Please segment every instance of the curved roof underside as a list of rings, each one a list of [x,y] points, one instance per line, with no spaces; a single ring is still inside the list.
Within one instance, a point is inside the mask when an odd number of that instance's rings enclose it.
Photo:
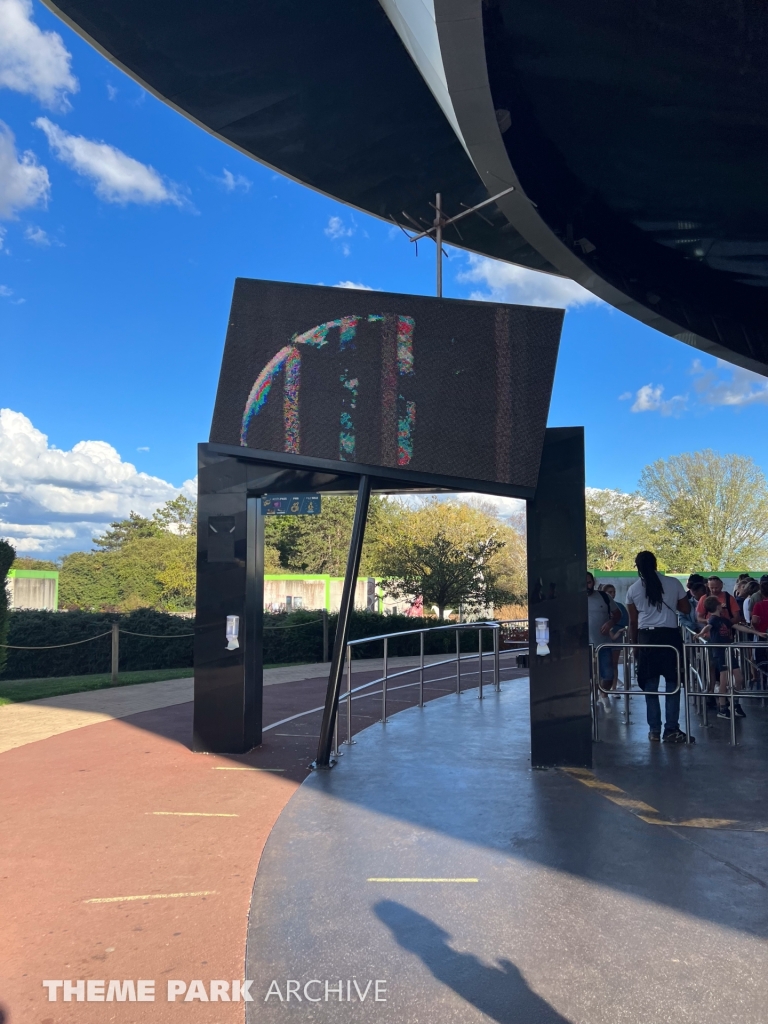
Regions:
[[[377,0],[341,0],[329,5],[296,0],[220,0],[214,5],[197,0],[45,0],[53,11],[159,97],[238,149],[328,195],[385,219],[431,221],[434,192],[441,191],[449,213],[480,201],[509,183],[519,188],[509,199],[461,222],[461,237],[448,238],[464,248],[523,266],[568,275],[619,307],[681,340],[763,373],[768,365],[768,189],[768,7],[722,0],[591,0],[387,0],[407,21],[409,8],[426,7],[438,26],[445,82],[452,104],[448,119],[425,82],[436,83],[433,66],[422,77]]]

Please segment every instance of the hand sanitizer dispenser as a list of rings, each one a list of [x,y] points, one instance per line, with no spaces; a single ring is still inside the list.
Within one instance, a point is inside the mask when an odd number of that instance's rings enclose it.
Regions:
[[[239,616],[233,615],[228,615],[226,621],[226,628],[227,650],[233,650],[239,648],[239,642],[238,638],[239,632]]]
[[[535,619],[535,630],[537,647],[535,652],[540,656],[545,656],[550,654],[549,643],[549,619],[544,617]]]

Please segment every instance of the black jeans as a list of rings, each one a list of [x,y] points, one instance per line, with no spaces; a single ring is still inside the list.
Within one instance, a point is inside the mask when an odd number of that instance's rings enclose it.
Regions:
[[[678,686],[678,661],[674,650],[661,646],[657,649],[641,647],[638,651],[637,660],[637,670],[638,684],[641,689],[658,691],[661,675],[665,680],[665,690],[668,691]],[[683,657],[682,639],[679,627],[659,627],[652,629],[639,629],[638,634],[638,642],[642,644],[661,645],[672,645],[679,653],[679,664],[682,671]],[[665,697],[665,734],[675,731],[679,728],[680,690]],[[656,733],[661,733],[661,715],[659,698],[657,694],[646,695],[647,719],[650,731]]]

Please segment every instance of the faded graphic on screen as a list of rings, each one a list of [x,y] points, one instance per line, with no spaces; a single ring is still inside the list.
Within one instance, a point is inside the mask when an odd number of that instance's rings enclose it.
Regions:
[[[563,314],[558,310],[238,279],[236,283],[211,431],[211,442],[367,466],[528,488],[535,486],[554,373]]]
[[[249,428],[252,421],[265,407],[274,383],[282,377],[283,389],[284,452],[301,454],[301,417],[300,402],[302,345],[320,349],[329,344],[329,334],[338,332],[338,348],[351,358],[356,346],[357,326],[362,317],[348,314],[292,336],[290,344],[283,347],[273,356],[259,374],[249,394],[243,413],[240,446],[247,446]],[[396,359],[382,358],[384,375],[381,388],[382,408],[395,410],[397,444],[397,466],[408,466],[413,453],[413,430],[416,418],[416,404],[400,393],[399,378],[414,374],[413,338],[414,322],[413,317],[398,315],[370,314],[363,319],[382,326],[382,351],[387,347],[387,336],[394,330],[396,341]],[[339,416],[339,439],[338,458],[342,461],[356,461],[355,421],[357,413],[360,381],[346,365],[339,377],[341,409]]]

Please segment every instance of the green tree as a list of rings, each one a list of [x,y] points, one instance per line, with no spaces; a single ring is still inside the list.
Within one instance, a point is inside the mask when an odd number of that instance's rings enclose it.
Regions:
[[[189,536],[196,533],[197,523],[197,503],[180,494],[177,498],[169,500],[153,514],[152,521],[165,531],[182,536]]]
[[[372,560],[377,574],[385,578],[384,590],[393,596],[414,599],[422,595],[426,607],[436,605],[441,620],[448,608],[479,609],[514,597],[501,585],[503,565],[499,556],[505,546],[503,525],[485,510],[456,501],[442,501],[433,497],[415,509],[402,504],[391,503],[385,529],[378,533]]]
[[[132,512],[126,520],[114,522],[103,536],[95,539],[96,551],[76,552],[62,558],[60,578],[60,604],[65,608],[130,611],[146,607],[172,612],[187,611],[195,608],[196,508],[188,499],[180,496],[166,503],[149,519]]]
[[[749,456],[723,455],[708,449],[656,461],[643,470],[640,486],[643,496],[657,508],[664,527],[658,553],[668,569],[674,572],[732,570],[761,564],[768,556],[768,484],[763,473]]]
[[[317,573],[343,577],[345,571],[357,498],[349,496],[324,496],[322,498],[322,512],[316,516],[268,516],[265,526],[266,564],[275,567],[267,570],[273,572]],[[387,515],[388,501],[378,496],[372,496],[369,508],[361,567],[361,574],[366,575],[371,573],[371,552],[382,523]]]
[[[130,540],[156,536],[162,527],[154,520],[143,517],[137,513],[131,511],[127,519],[112,522],[109,529],[100,537],[93,538],[93,542],[100,551],[113,551],[119,549]]]
[[[41,571],[55,571],[59,569],[59,565],[57,562],[29,557],[17,555],[13,563],[13,569],[21,569]]]
[[[0,538],[0,645],[7,644],[9,599],[7,585],[7,577],[15,558],[15,548],[7,541]],[[6,660],[7,652],[4,646],[0,646],[0,672],[2,672]]]
[[[654,504],[637,492],[628,494],[608,489],[589,489],[585,495],[588,565],[590,569],[607,571],[634,569],[634,555],[645,549],[658,550],[663,547],[665,533],[663,520]],[[664,569],[663,558],[659,554],[659,564]]]

